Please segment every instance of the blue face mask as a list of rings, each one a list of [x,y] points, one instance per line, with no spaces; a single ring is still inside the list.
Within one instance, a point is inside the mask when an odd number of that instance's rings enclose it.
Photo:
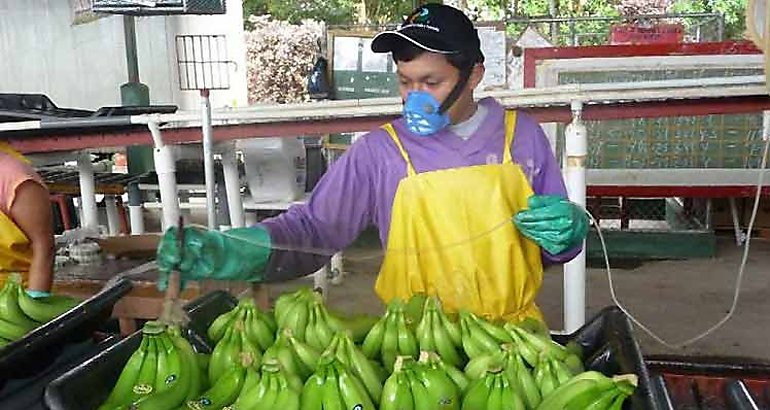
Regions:
[[[408,129],[415,134],[422,136],[429,136],[449,126],[450,122],[449,115],[445,112],[440,112],[440,108],[441,104],[429,93],[424,91],[410,91],[404,104],[403,113]]]

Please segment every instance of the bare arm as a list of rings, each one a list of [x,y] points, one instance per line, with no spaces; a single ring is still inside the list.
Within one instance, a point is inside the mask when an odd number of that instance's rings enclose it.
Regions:
[[[30,241],[33,255],[30,268],[28,290],[50,291],[53,280],[53,263],[55,248],[50,204],[47,190],[37,182],[29,180],[24,182],[17,187],[15,198],[10,210],[11,217],[17,225],[26,235]]]

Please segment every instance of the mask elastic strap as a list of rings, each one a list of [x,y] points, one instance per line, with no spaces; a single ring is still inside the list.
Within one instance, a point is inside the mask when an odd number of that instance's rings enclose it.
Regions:
[[[444,101],[439,108],[439,113],[442,114],[446,112],[456,101],[459,96],[463,90],[469,79],[472,70],[475,63],[471,63],[470,65],[460,70],[460,78],[458,82]]]

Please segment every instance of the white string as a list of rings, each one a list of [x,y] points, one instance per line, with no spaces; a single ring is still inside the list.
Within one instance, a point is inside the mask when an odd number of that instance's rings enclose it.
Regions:
[[[768,152],[770,145],[770,138],[765,144],[759,173],[752,214],[749,224],[747,234],[743,255],[736,280],[732,303],[730,308],[725,316],[703,332],[696,336],[679,343],[670,343],[660,337],[643,324],[630,313],[626,307],[619,301],[615,292],[609,260],[606,245],[598,223],[590,213],[586,209],[587,214],[596,228],[602,246],[611,296],[613,301],[629,318],[635,324],[656,341],[670,348],[677,349],[690,345],[706,337],[718,329],[731,319],[736,309],[740,295],[745,269],[747,262],[754,223],[758,210],[767,162]]]

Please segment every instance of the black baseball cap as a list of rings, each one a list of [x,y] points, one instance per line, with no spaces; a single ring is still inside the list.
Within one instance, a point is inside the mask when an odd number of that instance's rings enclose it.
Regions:
[[[484,57],[481,51],[480,40],[476,29],[471,21],[462,11],[447,5],[430,3],[421,6],[413,11],[402,23],[397,30],[381,32],[374,37],[371,47],[372,51],[376,53],[392,52],[401,48],[407,42],[427,51],[442,54],[463,54],[471,58],[475,58],[475,62],[484,62]]]

